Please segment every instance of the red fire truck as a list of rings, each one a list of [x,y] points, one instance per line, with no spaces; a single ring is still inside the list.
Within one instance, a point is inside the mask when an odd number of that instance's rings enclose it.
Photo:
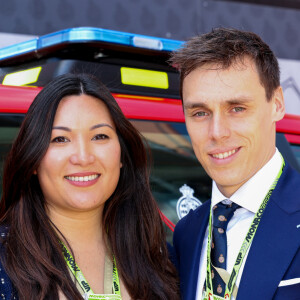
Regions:
[[[178,216],[186,214],[190,208],[194,208],[210,198],[211,192],[211,180],[200,165],[195,156],[185,127],[183,111],[179,97],[179,77],[177,71],[167,64],[167,60],[171,51],[176,50],[183,42],[93,28],[74,28],[46,35],[30,41],[0,49],[0,98],[0,151],[2,164],[27,110],[36,95],[46,83],[56,76],[69,72],[82,72],[91,73],[100,78],[111,91],[125,114],[143,135],[152,152],[151,179],[152,192],[164,215],[165,223],[172,229],[178,220]],[[286,115],[284,119],[277,124],[277,146],[287,161],[295,168],[300,170],[300,116],[292,115]],[[193,190],[189,197],[185,194],[184,190],[189,188]],[[172,232],[168,230],[170,239]]]

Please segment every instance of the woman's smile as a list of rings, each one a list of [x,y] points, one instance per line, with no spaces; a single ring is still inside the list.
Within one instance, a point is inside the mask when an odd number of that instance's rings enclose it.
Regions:
[[[82,187],[88,187],[93,185],[97,182],[101,175],[101,174],[94,173],[90,172],[85,172],[87,173],[76,173],[63,177],[68,180],[69,183],[75,186]]]

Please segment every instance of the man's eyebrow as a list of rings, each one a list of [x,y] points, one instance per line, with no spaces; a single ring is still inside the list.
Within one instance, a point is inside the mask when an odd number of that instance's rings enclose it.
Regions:
[[[233,105],[244,104],[249,103],[253,101],[253,99],[246,97],[240,97],[242,98],[231,99],[225,102],[228,103],[226,104]]]
[[[188,103],[184,103],[184,110],[199,108],[208,109],[208,105],[202,102],[195,102],[191,103],[193,102],[189,103],[188,101]]]
[[[248,97],[238,97],[236,98],[225,100],[221,103],[224,105],[239,105],[249,103],[253,101],[254,100]],[[184,103],[184,110],[199,108],[206,109],[208,110],[210,106],[205,103],[201,102],[186,102],[188,103]]]

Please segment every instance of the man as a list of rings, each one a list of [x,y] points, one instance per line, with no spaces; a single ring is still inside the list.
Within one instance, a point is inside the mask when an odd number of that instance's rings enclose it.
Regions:
[[[177,224],[174,235],[174,247],[177,255],[183,300],[206,299],[267,300],[300,299],[300,175],[288,166],[275,146],[276,122],[284,117],[284,100],[280,83],[278,62],[270,48],[255,34],[232,29],[220,28],[188,41],[183,48],[173,54],[170,62],[180,70],[181,78],[181,93],[187,129],[197,158],[213,181],[212,199],[190,213]]]

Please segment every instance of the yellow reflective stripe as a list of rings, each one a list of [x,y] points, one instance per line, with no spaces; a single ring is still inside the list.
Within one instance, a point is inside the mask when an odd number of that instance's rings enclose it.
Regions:
[[[120,68],[121,74],[121,82],[124,84],[129,85],[140,86],[156,88],[164,89],[168,89],[169,87],[168,75],[167,72],[156,71],[143,69],[131,68],[126,67],[122,67]]]
[[[30,69],[29,69],[12,73],[6,75],[3,80],[2,84],[4,85],[17,86],[21,86],[31,84],[37,82],[40,73],[42,69],[42,67],[38,67]]]

